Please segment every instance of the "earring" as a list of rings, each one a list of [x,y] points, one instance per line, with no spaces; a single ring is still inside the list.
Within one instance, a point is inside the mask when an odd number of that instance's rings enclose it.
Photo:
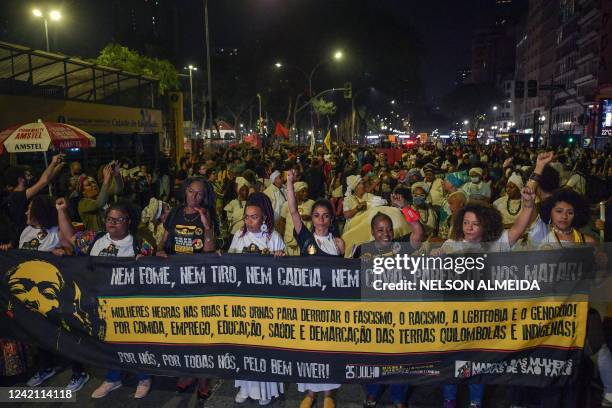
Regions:
[[[261,232],[266,233],[268,231],[268,227],[264,219],[264,222],[262,224],[260,228]]]

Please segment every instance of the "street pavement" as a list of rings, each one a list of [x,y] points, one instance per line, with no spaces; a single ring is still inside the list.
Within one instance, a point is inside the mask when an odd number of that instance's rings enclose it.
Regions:
[[[192,408],[199,407],[222,408],[255,408],[259,406],[256,401],[249,401],[243,404],[235,404],[234,399],[236,391],[233,380],[214,380],[211,385],[212,397],[204,402],[198,401],[194,386],[184,394],[175,393],[175,378],[163,377],[154,377],[152,390],[145,398],[138,400],[133,398],[137,379],[132,375],[127,375],[124,381],[124,386],[114,391],[104,398],[98,400],[90,398],[91,394],[104,379],[105,369],[87,367],[91,379],[77,395],[77,403],[31,403],[11,404],[10,407],[29,408],[33,407],[56,408],[92,407],[101,408],[128,407],[133,408]],[[442,408],[442,395],[439,387],[426,387],[420,386],[414,388],[409,395],[408,408]],[[336,404],[337,408],[361,408],[365,394],[363,388],[358,385],[344,385],[336,395]],[[507,408],[509,404],[506,397],[507,387],[495,386],[487,386],[484,407]],[[296,388],[294,383],[285,386],[285,396],[268,405],[273,408],[298,408],[303,396]],[[63,387],[70,381],[71,371],[67,369],[45,382],[43,386]],[[467,407],[467,387],[460,387],[458,407]],[[392,404],[386,393],[377,407],[384,408],[391,408]],[[599,401],[583,402],[585,408],[599,407]],[[593,389],[592,395],[598,396],[601,390]],[[25,386],[24,382],[19,382],[14,386]],[[321,400],[316,407],[322,408]],[[1,407],[9,404],[0,404]]]

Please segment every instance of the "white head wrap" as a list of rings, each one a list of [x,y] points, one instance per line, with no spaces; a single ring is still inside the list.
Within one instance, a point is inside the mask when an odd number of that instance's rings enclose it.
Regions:
[[[308,188],[308,184],[307,183],[302,181],[299,181],[294,183],[294,191],[297,192],[298,192],[304,189],[305,187],[306,189]]]
[[[413,195],[416,188],[422,187],[426,194],[427,193],[429,192],[429,187],[426,183],[422,182],[417,182],[411,185],[411,191]]]
[[[519,190],[523,190],[522,189],[524,185],[522,178],[518,173],[514,173],[509,177],[508,182],[512,182]]]
[[[272,172],[269,179],[273,184],[277,177],[281,175],[280,171],[276,170],[273,172]]]
[[[469,174],[474,173],[478,173],[481,177],[483,173],[483,169],[479,167],[474,167],[469,170]]]
[[[347,189],[345,195],[347,197],[353,194],[353,191],[356,187],[362,180],[361,176],[359,175],[352,175],[347,177]]]
[[[237,177],[235,181],[237,190],[238,191],[244,186],[250,187],[250,183],[243,177]]]

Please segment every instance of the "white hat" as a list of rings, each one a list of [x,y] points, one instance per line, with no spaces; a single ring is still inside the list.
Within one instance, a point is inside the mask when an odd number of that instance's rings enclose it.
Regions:
[[[163,210],[164,202],[153,197],[152,197],[149,202],[147,206],[142,210],[141,215],[141,222],[146,224],[151,221],[155,221],[159,220]]]
[[[305,187],[306,189],[308,188],[308,184],[307,183],[302,181],[299,181],[294,183],[294,191],[297,192],[298,192],[304,189]]]
[[[509,177],[508,182],[509,183],[513,183],[521,191],[524,186],[524,184],[521,176],[517,173],[514,173]]]
[[[280,171],[276,170],[275,171],[271,173],[270,178],[269,178],[272,183],[274,183],[275,179],[281,175]]]
[[[483,173],[483,169],[479,167],[474,167],[469,170],[469,174],[474,173],[478,173],[481,177]]]
[[[347,177],[347,189],[345,195],[347,197],[351,195],[356,187],[362,180],[361,176],[359,175],[352,175]]]
[[[418,187],[422,188],[427,194],[429,191],[429,187],[426,183],[422,182],[417,182],[411,185],[411,191],[413,195],[416,188],[420,188]]]
[[[235,181],[236,183],[236,188],[238,192],[243,186],[251,187],[250,186],[250,184],[246,178],[238,176]]]

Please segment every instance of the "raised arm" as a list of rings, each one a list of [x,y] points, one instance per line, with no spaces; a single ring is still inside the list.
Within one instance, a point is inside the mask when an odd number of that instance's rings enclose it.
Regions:
[[[64,164],[64,154],[59,154],[52,157],[51,162],[34,185],[26,189],[26,198],[29,200],[50,183],[57,175],[61,170]]]
[[[287,172],[287,199],[289,212],[291,216],[294,226],[294,230],[298,235],[300,233],[303,226],[303,223],[300,215],[298,211],[293,182],[294,182],[295,178],[295,171],[292,169]]]
[[[68,205],[64,197],[56,199],[56,207],[58,214],[58,225],[60,233],[60,237],[62,244],[66,244],[70,246],[74,246],[74,238],[75,234],[73,226],[68,213]]]
[[[513,246],[531,223],[531,218],[534,211],[535,203],[535,192],[529,187],[524,187],[522,191],[522,201],[521,210],[512,227],[508,231],[509,246]]]

